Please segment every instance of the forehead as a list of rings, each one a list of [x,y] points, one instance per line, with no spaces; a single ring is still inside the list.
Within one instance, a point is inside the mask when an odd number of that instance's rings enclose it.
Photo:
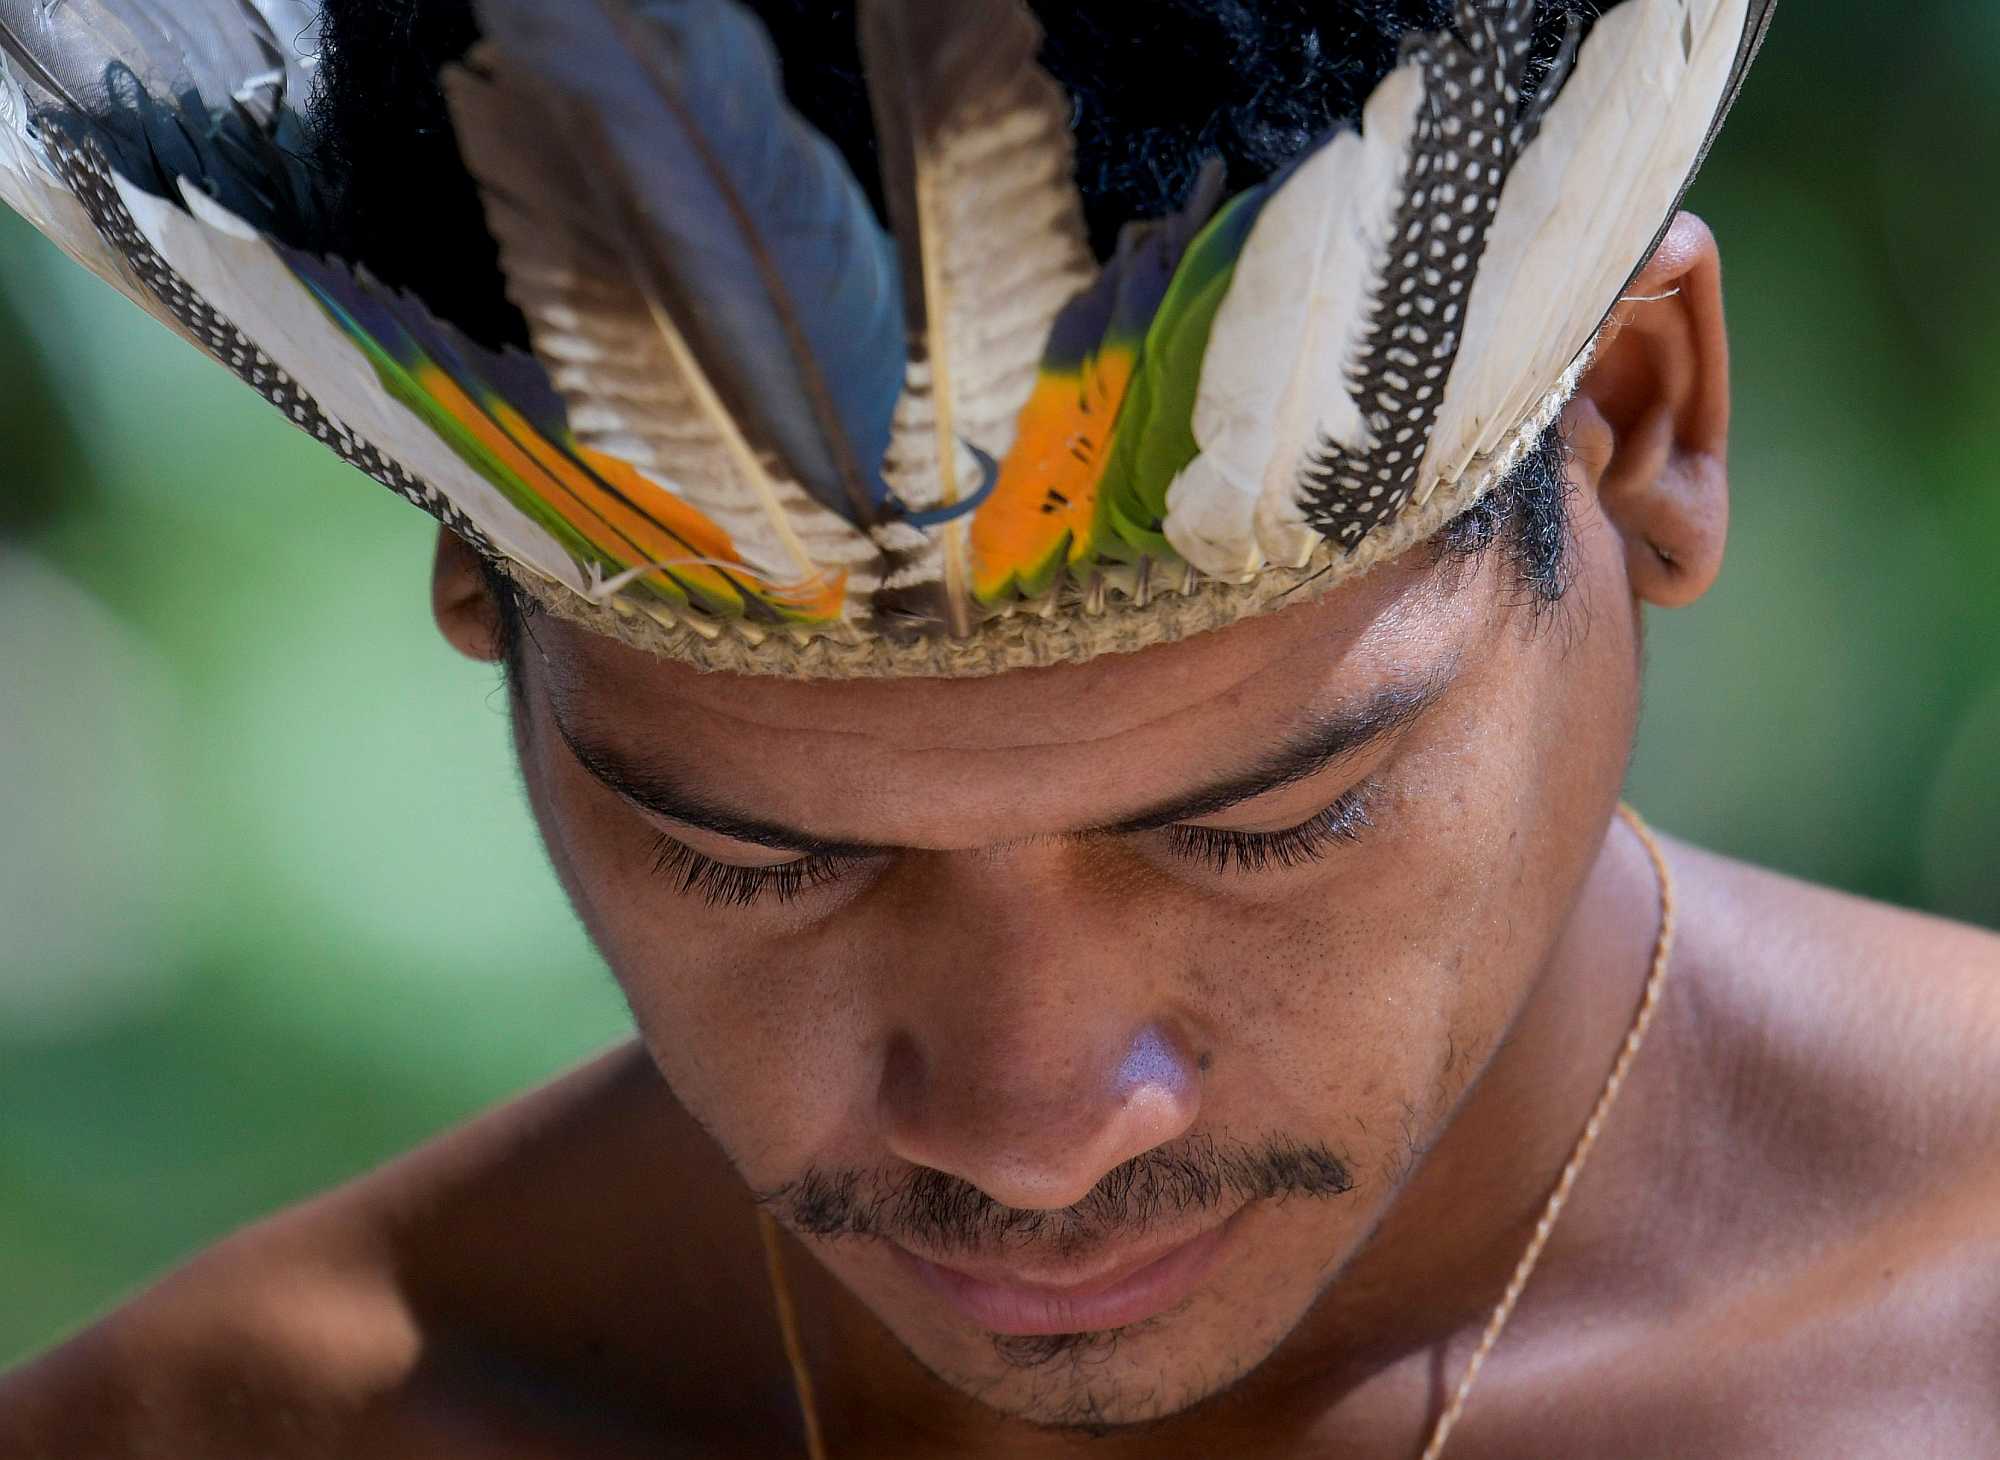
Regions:
[[[540,622],[533,637],[543,650],[531,672],[565,729],[629,763],[657,771],[734,810],[834,840],[954,848],[1116,822],[1176,794],[1238,773],[1324,717],[1360,705],[1384,689],[1431,679],[1464,657],[1494,605],[1476,574],[1455,591],[1438,572],[1392,563],[1313,601],[1167,646],[1066,666],[964,680],[810,681],[706,673],[649,656],[567,624]]]

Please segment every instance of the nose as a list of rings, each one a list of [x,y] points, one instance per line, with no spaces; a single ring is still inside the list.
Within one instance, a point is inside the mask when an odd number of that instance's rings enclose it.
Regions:
[[[1112,1169],[1188,1132],[1198,1115],[1202,1082],[1183,1022],[1158,1006],[1158,954],[1121,919],[1099,923],[1073,901],[1057,916],[986,918],[976,930],[955,919],[951,932],[964,935],[948,966],[916,980],[928,996],[912,999],[884,1049],[878,1115],[890,1151],[903,1160],[959,1177],[1010,1208],[1052,1210],[1080,1203]]]
[[[1199,1108],[1199,1085],[1192,1061],[1167,1030],[1151,1024],[1121,1038],[1068,1031],[1066,1038],[1037,1045],[1022,1027],[990,1030],[984,1041],[928,1051],[906,1036],[892,1041],[885,1064],[882,1103],[889,1148],[899,1158],[959,1177],[1009,1208],[1051,1210],[1077,1204],[1114,1168],[1188,1132]]]

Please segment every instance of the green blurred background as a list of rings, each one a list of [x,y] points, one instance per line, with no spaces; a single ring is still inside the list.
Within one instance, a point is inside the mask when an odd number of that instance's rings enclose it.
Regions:
[[[367,1167],[481,1105],[543,1078],[622,1033],[624,1010],[548,873],[517,789],[495,675],[449,654],[427,621],[428,521],[323,453],[253,397],[7,217],[0,217],[0,1365],[47,1343],[146,1278],[230,1228]],[[1998,207],[1978,183],[2000,160],[2000,7],[1793,0],[1695,199],[1725,248],[1739,385],[1732,558],[1722,587],[1695,610],[1656,619],[1635,800],[1674,833],[1814,879],[2000,927],[2000,274],[1987,259]]]

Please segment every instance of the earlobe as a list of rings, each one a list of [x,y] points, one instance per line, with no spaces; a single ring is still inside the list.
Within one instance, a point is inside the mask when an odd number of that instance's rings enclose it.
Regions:
[[[1663,607],[1682,607],[1702,597],[1719,573],[1726,545],[1728,518],[1727,450],[1730,412],[1727,344],[1723,318],[1719,256],[1712,234],[1698,218],[1682,213],[1606,329],[1595,361],[1565,419],[1579,473],[1624,544],[1626,569],[1634,596]]]
[[[478,661],[496,663],[502,658],[499,614],[474,550],[449,529],[440,528],[433,569],[432,600],[433,615],[443,636],[458,652]]]

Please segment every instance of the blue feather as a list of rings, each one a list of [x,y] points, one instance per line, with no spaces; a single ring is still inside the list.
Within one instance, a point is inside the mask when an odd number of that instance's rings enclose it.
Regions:
[[[610,0],[477,0],[483,27],[501,61],[501,83],[552,91],[578,166],[606,168],[602,194],[638,263],[729,409],[757,447],[775,452],[816,501],[864,525],[882,517],[888,490],[879,473],[904,373],[902,299],[895,249],[836,149],[785,104],[773,49],[762,27],[733,0],[649,0],[632,13]]]

